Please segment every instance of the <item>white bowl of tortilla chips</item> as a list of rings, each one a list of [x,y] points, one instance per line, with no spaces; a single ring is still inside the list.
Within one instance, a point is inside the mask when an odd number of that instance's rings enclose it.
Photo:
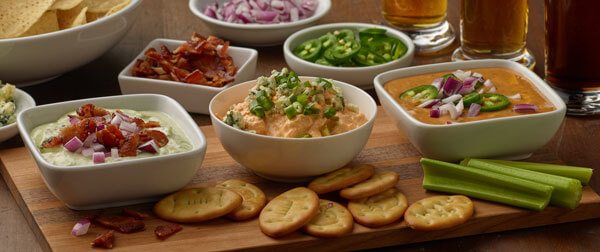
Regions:
[[[137,17],[141,0],[0,0],[0,7],[3,14],[0,14],[0,79],[13,83],[17,86],[24,86],[44,82],[83,65],[93,60],[103,54],[118,42],[132,26]]]

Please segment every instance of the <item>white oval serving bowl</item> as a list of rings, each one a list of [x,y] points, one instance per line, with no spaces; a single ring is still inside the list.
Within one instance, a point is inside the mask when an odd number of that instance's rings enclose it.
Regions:
[[[20,89],[16,88],[14,95],[14,100],[16,108],[16,112],[15,112],[17,116],[23,111],[36,105],[35,100],[27,93]],[[18,134],[17,122],[16,122],[0,127],[0,142],[3,142],[13,137]]]
[[[132,70],[137,60],[145,58],[144,52],[150,48],[154,48],[160,51],[160,46],[165,45],[172,51],[185,42],[181,40],[161,39],[155,39],[149,43],[143,51],[127,66],[118,74],[118,80],[122,94],[130,94],[153,93],[166,95],[176,100],[189,112],[204,114],[210,114],[208,109],[210,100],[218,93],[238,83],[250,80],[254,77],[256,69],[258,52],[254,49],[233,46],[229,46],[227,53],[232,57],[237,69],[234,82],[228,84],[223,87],[214,87],[202,85],[190,84],[167,80],[163,80],[139,77],[132,76]]]
[[[267,46],[280,45],[291,34],[299,30],[316,24],[324,15],[328,13],[331,7],[331,0],[319,0],[319,4],[313,15],[305,19],[293,22],[270,24],[240,24],[221,21],[205,15],[204,11],[207,5],[215,2],[215,0],[190,0],[189,5],[191,12],[202,20],[211,30],[214,35],[223,39],[226,39],[241,45],[260,46]],[[231,0],[216,0],[220,5]]]
[[[54,32],[21,38],[0,39],[0,79],[14,84],[19,87],[41,83],[84,65],[100,56],[121,40],[132,26],[138,16],[141,0],[132,0],[130,4],[121,10],[111,15],[80,26]]]
[[[188,184],[193,178],[200,167],[206,151],[206,139],[194,121],[184,109],[174,100],[164,95],[148,94],[113,96],[70,101],[38,106],[24,111],[19,115],[17,121],[20,133],[25,145],[32,155],[49,190],[70,208],[79,210],[105,208],[139,203],[156,200],[160,196],[180,189]],[[51,164],[44,159],[35,145],[29,134],[34,128],[45,123],[54,122],[63,115],[87,103],[91,103],[104,108],[121,108],[125,109],[159,111],[168,114],[171,118],[185,133],[193,146],[192,150],[186,152],[99,164],[75,166],[58,166]]]
[[[383,108],[396,124],[407,136],[410,141],[425,157],[452,162],[467,158],[490,158],[514,160],[527,158],[535,151],[550,141],[562,123],[566,110],[565,104],[555,92],[541,79],[533,72],[518,63],[505,60],[474,60],[470,61],[443,63],[412,67],[390,71],[380,74],[374,80],[376,92]],[[384,84],[395,79],[411,76],[446,71],[465,70],[474,68],[507,68],[518,72],[530,81],[536,89],[552,103],[556,109],[548,112],[521,115],[445,125],[426,124],[416,119],[403,109],[384,88]]]
[[[355,129],[347,132],[331,136],[310,138],[287,138],[267,136],[251,133],[234,128],[224,123],[221,119],[233,104],[241,102],[248,96],[248,91],[255,86],[255,81],[249,81],[230,88],[216,95],[210,103],[210,113],[212,124],[221,143],[225,149],[237,162],[253,171],[258,175],[271,180],[286,182],[294,182],[305,181],[311,178],[340,168],[349,163],[363,148],[369,138],[377,111],[377,106],[374,100],[364,91],[349,84],[333,80],[333,84],[340,87],[347,102],[358,106],[361,113],[365,114],[368,119],[366,123]],[[301,80],[312,80],[316,77],[300,77]]]
[[[300,75],[305,75],[320,76],[337,80],[353,84],[363,89],[369,89],[373,88],[373,78],[380,73],[394,69],[405,67],[410,65],[414,56],[414,45],[411,39],[403,33],[390,27],[372,24],[362,23],[331,23],[312,27],[301,30],[291,35],[285,42],[283,47],[285,60],[288,66],[294,71]],[[293,50],[302,43],[309,40],[318,38],[328,32],[348,28],[356,31],[369,28],[378,28],[387,30],[386,35],[401,40],[407,47],[407,52],[400,58],[380,65],[359,67],[339,67],[322,65],[304,60],[294,55]]]

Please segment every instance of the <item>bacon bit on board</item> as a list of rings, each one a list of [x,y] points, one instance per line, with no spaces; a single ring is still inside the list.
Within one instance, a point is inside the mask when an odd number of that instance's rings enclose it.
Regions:
[[[143,61],[138,59],[132,70],[132,76],[176,81],[187,83],[204,85],[216,87],[221,87],[228,83],[232,82],[237,71],[232,58],[226,53],[230,43],[213,36],[206,38],[194,32],[191,40],[184,43],[172,52],[164,44],[160,48],[160,52],[153,48],[148,49],[145,53],[146,57]],[[217,50],[218,45],[222,45],[221,49]]]
[[[173,223],[169,223],[161,226],[157,226],[154,232],[158,239],[165,239],[175,233],[179,232],[183,228],[181,225]]]
[[[104,248],[112,249],[114,240],[114,230],[109,230],[105,232],[98,234],[91,244],[93,247],[97,247]]]
[[[144,230],[145,226],[143,222],[132,217],[118,216],[100,216],[94,220],[103,226],[109,228],[114,229],[120,232],[125,233],[131,233]]]
[[[123,214],[129,216],[133,217],[137,219],[141,219],[148,218],[149,216],[148,214],[134,210],[133,209],[123,208]]]

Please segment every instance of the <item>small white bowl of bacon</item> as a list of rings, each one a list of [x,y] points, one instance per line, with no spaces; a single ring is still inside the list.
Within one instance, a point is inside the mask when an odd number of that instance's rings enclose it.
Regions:
[[[204,114],[209,114],[208,106],[210,101],[216,94],[233,85],[253,79],[255,74],[258,54],[256,50],[248,48],[229,46],[229,42],[212,36],[206,37],[194,33],[190,41],[173,40],[160,38],[151,41],[141,53],[126,67],[120,73],[118,78],[122,94],[135,94],[150,93],[166,95],[176,100],[189,112]]]
[[[21,137],[36,163],[49,190],[70,208],[78,210],[103,208],[152,201],[157,197],[180,189],[191,181],[200,167],[206,151],[206,139],[188,113],[174,100],[164,95],[148,94],[138,94],[95,98],[63,102],[39,106],[28,109],[19,114],[17,123]]]

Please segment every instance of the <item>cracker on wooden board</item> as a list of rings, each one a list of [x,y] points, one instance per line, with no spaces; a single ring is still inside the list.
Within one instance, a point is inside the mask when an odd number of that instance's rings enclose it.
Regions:
[[[455,195],[451,196],[441,195],[422,199],[410,205],[406,211],[405,216],[405,221],[411,228],[419,230],[437,230],[444,229],[459,225],[467,221],[473,214],[474,210],[472,201],[468,197],[461,195]]]
[[[351,186],[367,179],[373,175],[376,169],[372,166],[367,164],[360,164],[358,165],[345,167],[326,174],[315,179],[309,183],[308,188],[314,191],[318,194],[322,194],[342,189]]]
[[[320,199],[319,202],[319,209],[317,214],[308,224],[303,227],[303,231],[311,235],[319,237],[339,237],[352,232],[354,220],[350,212],[342,205],[336,202]]]
[[[368,179],[353,186],[340,190],[340,196],[347,199],[352,200],[356,200],[374,195],[396,186],[396,185],[399,180],[399,176],[396,172],[387,170],[377,170],[375,174]]]
[[[242,204],[242,197],[236,193],[222,188],[211,188],[192,188],[176,192],[160,200],[154,207],[154,213],[159,217],[166,220],[185,223],[205,221],[223,216],[231,212]]]
[[[242,204],[237,208],[225,216],[228,218],[239,221],[249,219],[254,217],[259,214],[262,209],[266,203],[266,197],[264,193],[261,189],[250,183],[241,180],[235,179],[231,179],[217,185],[217,187],[226,189],[234,192],[240,195],[243,199]]]
[[[318,213],[319,205],[319,199],[316,193],[305,187],[297,187],[283,193],[271,200],[262,210],[259,217],[259,226],[263,233],[272,237],[279,237],[293,232],[299,229],[305,225]]]
[[[376,227],[386,225],[394,222],[401,218],[408,205],[406,197],[396,188],[392,188],[385,191],[367,198],[348,202],[348,208],[357,222],[365,226]]]

